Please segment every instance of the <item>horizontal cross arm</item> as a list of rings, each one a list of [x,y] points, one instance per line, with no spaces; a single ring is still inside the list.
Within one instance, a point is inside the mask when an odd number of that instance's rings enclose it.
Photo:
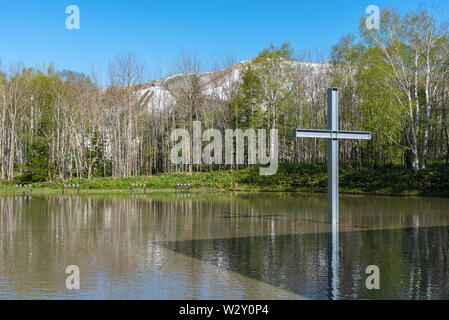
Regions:
[[[340,139],[351,139],[366,140],[370,140],[372,139],[372,135],[371,132],[353,131],[338,131],[337,134],[337,138]]]
[[[332,138],[331,134],[332,132],[328,130],[317,130],[299,129],[293,129],[293,137],[302,138],[325,138],[329,139]]]
[[[320,130],[297,129],[293,129],[293,137],[302,138],[314,138],[337,139],[350,139],[367,140],[371,140],[371,132],[347,131],[342,131]]]

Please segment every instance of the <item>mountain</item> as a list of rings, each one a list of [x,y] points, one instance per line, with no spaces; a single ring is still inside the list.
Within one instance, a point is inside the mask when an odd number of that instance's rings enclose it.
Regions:
[[[195,74],[179,74],[152,81],[147,83],[139,84],[138,94],[143,95],[148,92],[151,97],[146,105],[150,111],[162,111],[176,103],[177,99],[186,89],[190,82],[189,78],[195,75],[198,77],[200,87],[203,94],[207,97],[212,99],[229,100],[229,98],[242,82],[242,78],[245,70],[252,59],[251,60],[243,61],[222,70],[211,72]],[[305,82],[310,86],[313,82],[313,78],[324,74],[328,71],[330,64],[326,62],[322,63],[307,62],[295,60],[288,60],[287,62],[294,73],[298,74],[302,73],[303,77],[307,78]]]

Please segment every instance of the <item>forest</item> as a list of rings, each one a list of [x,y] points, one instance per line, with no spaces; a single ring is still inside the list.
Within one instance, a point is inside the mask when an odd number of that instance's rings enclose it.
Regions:
[[[44,68],[28,68],[19,63],[0,69],[0,181],[50,182],[79,178],[148,176],[161,173],[210,171],[243,169],[253,165],[192,164],[178,165],[170,164],[171,132],[178,127],[192,131],[193,121],[202,121],[203,128],[230,129],[279,129],[279,161],[283,163],[307,163],[320,165],[326,162],[326,141],[292,138],[291,128],[322,129],[327,127],[326,88],[337,87],[340,91],[340,130],[372,131],[372,141],[344,141],[340,147],[340,162],[348,167],[357,169],[403,167],[417,173],[433,163],[449,164],[449,51],[448,24],[437,14],[425,9],[402,14],[393,8],[382,10],[380,30],[367,30],[362,16],[358,35],[345,35],[327,52],[296,51],[287,43],[278,46],[270,45],[255,58],[237,64],[232,55],[226,55],[206,70],[197,56],[184,52],[172,63],[167,80],[156,82],[170,93],[174,99],[162,99],[152,88],[156,81],[148,81],[145,63],[132,53],[120,54],[109,63],[105,83],[99,80],[98,72],[94,70],[88,74],[56,69],[51,65]]]

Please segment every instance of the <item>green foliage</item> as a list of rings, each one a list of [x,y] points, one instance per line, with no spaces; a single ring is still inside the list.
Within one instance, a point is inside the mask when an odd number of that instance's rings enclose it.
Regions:
[[[272,44],[267,48],[262,51],[255,59],[254,63],[259,63],[263,60],[273,60],[281,58],[288,59],[292,59],[292,58],[294,54],[294,49],[292,48],[290,43],[286,42],[282,44],[280,45],[282,46],[275,46]]]
[[[243,129],[250,128],[262,128],[263,124],[262,97],[262,90],[259,78],[258,77],[258,72],[249,64],[243,75],[243,82],[237,95],[231,102],[232,113],[231,122],[234,128],[239,128]]]
[[[274,176],[260,176],[258,167],[247,168],[242,170],[195,173],[191,174],[183,173],[164,174],[148,177],[114,178],[110,177],[86,179],[73,179],[63,183],[80,184],[81,190],[120,190],[125,192],[129,191],[131,184],[147,184],[147,190],[174,190],[177,184],[182,183],[191,184],[192,189],[201,190],[254,191],[320,192],[327,192],[327,169],[326,165],[302,164],[292,164],[282,163]],[[449,197],[449,166],[442,163],[432,163],[425,169],[417,172],[400,166],[373,168],[365,168],[361,170],[354,169],[344,166],[340,170],[340,192],[345,193],[382,195],[421,196],[438,196]],[[42,188],[60,189],[63,182],[43,182],[35,185]],[[4,181],[2,185],[7,186],[17,182],[8,183]],[[47,171],[41,170],[42,174]]]
[[[86,154],[89,164],[91,164],[92,168],[91,177],[102,177],[107,176],[110,172],[110,165],[107,163],[106,168],[103,160],[104,154],[104,143],[97,132],[94,132],[91,139],[89,149]]]
[[[341,37],[338,43],[332,47],[331,57],[331,61],[335,64],[351,65],[354,66],[359,62],[361,54],[364,52],[365,48],[363,43],[355,43],[355,36],[352,34],[348,34],[348,35]]]
[[[24,182],[39,182],[46,181],[52,174],[52,168],[49,160],[50,154],[48,145],[42,137],[35,137],[33,142],[28,149],[26,155],[27,160],[25,168],[25,173],[20,179]]]

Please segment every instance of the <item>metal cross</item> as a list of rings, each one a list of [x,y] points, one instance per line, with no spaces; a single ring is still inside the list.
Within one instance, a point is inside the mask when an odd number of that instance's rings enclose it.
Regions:
[[[328,221],[331,226],[331,231],[328,235],[328,297],[331,299],[337,299],[339,295],[338,287],[339,287],[339,207],[338,188],[338,145],[339,139],[350,139],[371,140],[371,132],[362,132],[342,131],[338,130],[338,88],[329,88],[327,91],[328,117],[328,130],[315,130],[293,129],[293,136],[300,138],[323,138],[328,139]]]
[[[338,189],[338,159],[339,139],[350,139],[371,140],[371,132],[342,131],[338,130],[338,88],[329,88],[327,91],[328,117],[328,130],[315,130],[293,129],[293,136],[300,138],[324,138],[328,139],[328,220],[333,226],[339,224],[339,212]]]

